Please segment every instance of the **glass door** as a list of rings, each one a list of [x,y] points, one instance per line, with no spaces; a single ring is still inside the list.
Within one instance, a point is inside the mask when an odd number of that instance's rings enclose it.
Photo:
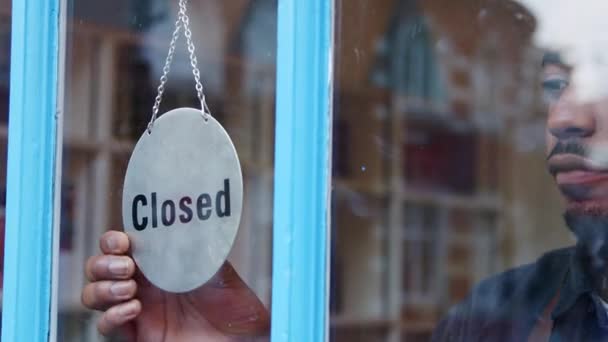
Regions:
[[[12,15],[12,50],[11,81],[11,121],[8,129],[7,217],[4,318],[3,340],[122,341],[127,326],[147,340],[157,336],[207,338],[243,336],[285,341],[308,335],[312,341],[326,338],[329,160],[331,107],[333,3],[327,0],[309,1],[273,0],[225,2],[219,1],[191,2],[189,6],[191,28],[209,106],[235,142],[243,169],[245,193],[243,217],[236,243],[218,276],[219,283],[180,297],[156,289],[151,297],[144,294],[150,289],[135,268],[127,247],[111,248],[109,236],[123,239],[120,206],[123,178],[130,153],[149,120],[177,12],[178,0],[134,1],[23,1],[1,9]],[[183,106],[198,107],[185,50],[178,47],[160,112]],[[180,317],[195,323],[192,330],[147,323],[171,311],[168,301],[193,310],[181,316],[163,316],[167,320]],[[128,270],[116,279],[108,275],[120,269]],[[146,314],[132,316],[134,307]]]
[[[528,0],[483,1],[399,0],[341,0],[336,5],[335,75],[333,131],[331,279],[331,341],[455,341],[598,340],[606,336],[598,317],[605,317],[606,287],[606,140],[607,104],[605,39],[599,34],[607,26],[599,8],[606,8],[603,1],[551,2]]]
[[[61,217],[59,254],[58,341],[103,340],[114,341],[119,339],[119,329],[98,328],[113,313],[107,309],[96,315],[92,309],[99,308],[86,294],[107,285],[131,286],[125,279],[88,279],[82,271],[90,257],[100,254],[99,242],[108,230],[122,231],[121,201],[123,185],[127,164],[136,142],[145,130],[149,121],[178,12],[178,1],[67,1],[67,48],[65,82],[65,105],[61,191]],[[271,296],[274,159],[275,127],[277,0],[229,2],[222,1],[188,2],[191,31],[206,98],[214,118],[222,124],[234,142],[243,169],[244,197],[243,214],[236,242],[229,256],[227,266],[232,268],[263,306],[263,313],[253,313],[245,319],[267,319]],[[174,57],[159,114],[180,107],[199,108],[184,36],[179,36]],[[135,300],[118,300],[125,305],[139,302],[144,314],[157,308],[148,302],[147,292],[140,291]],[[85,290],[85,306],[80,302],[83,286]],[[120,260],[132,263],[126,254]],[[214,325],[213,317],[204,316]],[[238,324],[227,320],[226,325]],[[202,169],[199,176],[206,177]]]
[[[0,30],[12,15],[10,121],[3,134],[0,119],[0,151],[7,150],[8,162],[0,165],[0,177],[7,176],[6,223],[6,250],[4,264],[3,339],[7,341],[121,341],[128,325],[135,323],[143,338],[176,333],[190,338],[255,337],[264,340],[285,341],[294,339],[323,340],[326,336],[329,195],[333,17],[333,1],[324,0],[307,1],[281,0],[227,2],[217,1],[190,3],[191,26],[209,106],[234,140],[243,167],[245,190],[243,219],[236,243],[214,286],[196,292],[212,302],[197,302],[196,293],[179,298],[160,292],[146,299],[141,286],[134,292],[131,284],[147,285],[136,270],[127,247],[121,244],[120,196],[126,164],[137,138],[147,124],[177,10],[177,0],[102,2],[53,0],[44,3],[28,0],[12,3],[0,0]],[[180,106],[198,106],[186,57],[178,48],[161,111]],[[182,309],[187,303],[193,311],[179,317],[194,324],[194,329],[169,329],[173,325],[146,324],[141,317],[154,318],[152,312],[172,300]],[[0,31],[0,104],[3,66],[8,69]],[[134,320],[129,302],[148,313]],[[127,273],[120,279],[105,276],[126,267]],[[101,302],[90,300],[91,289]]]

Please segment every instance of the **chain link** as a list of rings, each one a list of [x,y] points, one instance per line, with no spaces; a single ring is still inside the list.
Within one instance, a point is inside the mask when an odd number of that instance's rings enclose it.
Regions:
[[[187,13],[187,0],[180,0],[178,18],[176,21],[174,30],[163,70],[163,74],[160,78],[160,84],[157,89],[157,95],[155,99],[152,111],[152,117],[148,125],[148,133],[151,133],[152,128],[157,117],[160,105],[167,81],[175,51],[177,41],[179,38],[179,34],[183,24],[184,30],[184,34],[186,38],[187,49],[189,53],[190,62],[195,82],[195,87],[201,106],[202,115],[206,122],[211,114],[205,98],[204,89],[200,79],[200,73],[197,58],[195,54],[195,47],[192,38],[190,27],[189,17]]]

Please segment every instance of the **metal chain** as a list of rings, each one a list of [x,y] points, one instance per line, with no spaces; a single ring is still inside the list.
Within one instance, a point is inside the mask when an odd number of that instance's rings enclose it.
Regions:
[[[182,25],[184,26],[184,34],[186,38],[187,48],[189,53],[190,63],[192,67],[192,71],[196,85],[195,86],[199,100],[201,104],[201,110],[203,114],[203,118],[207,121],[211,113],[207,104],[203,90],[203,86],[200,80],[200,72],[198,66],[197,58],[195,54],[195,47],[192,39],[192,35],[189,24],[189,18],[187,12],[187,0],[179,0],[179,11],[171,41],[163,70],[163,74],[160,78],[160,84],[157,89],[157,94],[152,111],[152,117],[147,127],[148,133],[151,133],[152,128],[157,117],[160,105],[167,81],[175,51],[176,45]]]

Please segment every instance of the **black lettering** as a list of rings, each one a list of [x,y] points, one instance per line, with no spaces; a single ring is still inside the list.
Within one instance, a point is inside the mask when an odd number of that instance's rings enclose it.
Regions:
[[[157,203],[157,196],[156,192],[154,192],[151,194],[151,198],[152,216],[152,226],[153,228],[157,228],[158,224]]]
[[[143,207],[147,205],[147,200],[145,196],[141,194],[139,194],[134,198],[132,206],[132,217],[134,228],[138,231],[143,231],[147,226],[148,222],[148,218],[144,216],[140,224],[138,220],[138,212],[137,210],[138,202],[141,202],[141,206]]]
[[[212,212],[211,208],[212,204],[212,200],[209,194],[203,193],[198,197],[197,204],[197,213],[200,220],[206,220],[210,218]]]
[[[192,203],[192,199],[189,197],[184,197],[180,200],[179,204],[180,208],[183,213],[179,217],[180,221],[183,223],[188,223],[192,220],[193,216],[192,208],[191,210],[190,206]]]
[[[173,201],[169,200],[168,200],[164,202],[163,203],[161,207],[161,219],[164,226],[172,226],[175,221],[176,212],[175,211],[175,205]],[[167,212],[167,208],[169,208],[169,212]]]
[[[218,217],[223,217],[231,215],[230,192],[230,184],[229,179],[224,179],[224,191],[218,191],[216,198],[216,210]],[[222,205],[221,201],[222,197],[225,199],[224,205],[224,209],[222,212]]]

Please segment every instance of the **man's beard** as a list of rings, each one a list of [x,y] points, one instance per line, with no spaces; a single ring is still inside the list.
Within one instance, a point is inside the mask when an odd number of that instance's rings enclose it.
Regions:
[[[608,208],[601,206],[591,206],[587,205],[580,208],[569,208],[563,216],[569,228],[578,239],[577,248],[583,258],[584,266],[593,278],[597,280],[598,276],[608,274]]]
[[[595,278],[599,275],[608,275],[608,199],[604,200],[576,201],[569,201],[564,217],[567,225],[577,238],[577,252],[582,258],[584,263],[584,267],[589,271],[591,276]],[[554,156],[563,154],[570,155],[575,155],[586,159],[597,160],[597,156],[593,156],[592,149],[581,141],[576,139],[559,140],[548,155],[547,160]],[[555,177],[558,170],[549,166],[549,172]]]
[[[608,198],[596,198],[585,200],[569,200],[564,217],[567,225],[577,238],[576,252],[584,268],[595,283],[596,289],[600,289],[608,297]],[[608,169],[608,159],[607,148],[598,146],[592,148],[577,137],[558,141],[548,155],[547,160],[559,155],[574,155],[591,161],[595,164]],[[553,166],[549,163],[549,171],[554,177],[561,171],[559,167]]]

